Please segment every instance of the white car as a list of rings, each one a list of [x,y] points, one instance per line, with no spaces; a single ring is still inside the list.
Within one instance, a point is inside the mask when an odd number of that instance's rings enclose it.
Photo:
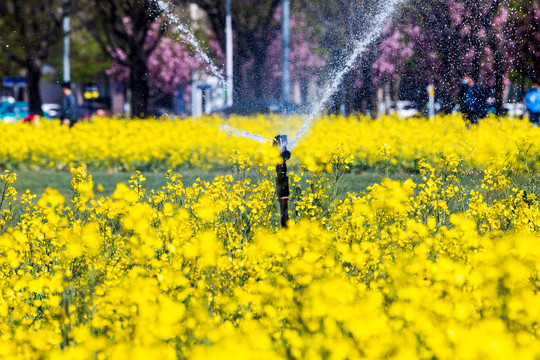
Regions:
[[[42,104],[42,107],[43,115],[51,119],[55,119],[59,117],[58,116],[61,110],[61,106],[58,104],[52,103],[48,103],[46,104]]]
[[[398,101],[396,110],[399,117],[402,118],[407,118],[411,117],[416,116],[419,112],[414,103],[415,102],[409,101]]]
[[[390,105],[389,114],[397,114],[399,118],[407,118],[415,116],[420,113],[416,107],[415,108],[415,103],[411,101],[398,101],[396,105],[393,101]],[[386,104],[384,101],[379,103],[379,113],[382,114],[386,113]]]
[[[505,103],[504,106],[505,111],[509,117],[519,117],[525,115],[526,111],[526,106],[522,103]]]

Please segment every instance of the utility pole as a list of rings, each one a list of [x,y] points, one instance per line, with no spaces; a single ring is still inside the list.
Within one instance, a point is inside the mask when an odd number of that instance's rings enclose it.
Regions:
[[[290,102],[291,95],[290,72],[290,0],[282,0],[282,37],[283,41],[282,46],[282,98],[283,102]]]
[[[227,0],[226,19],[226,81],[227,103],[228,107],[233,105],[233,42],[232,23],[231,4],[231,0]]]
[[[70,11],[70,0],[64,0],[63,3],[64,10],[63,13],[63,30],[64,34],[63,43],[63,82],[71,82],[70,67],[70,17],[69,19]]]
[[[434,119],[435,113],[435,88],[433,84],[429,84],[427,88],[429,103],[429,118],[430,120]]]

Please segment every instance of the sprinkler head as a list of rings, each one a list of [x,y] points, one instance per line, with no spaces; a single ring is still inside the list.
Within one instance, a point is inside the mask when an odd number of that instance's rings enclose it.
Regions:
[[[281,152],[281,156],[284,160],[285,161],[289,160],[291,156],[291,152],[287,150],[287,143],[288,145],[287,135],[277,135],[274,140],[274,146],[278,147],[278,148]]]
[[[291,152],[287,150],[286,150],[281,153],[281,157],[286,161],[290,159],[291,155]]]

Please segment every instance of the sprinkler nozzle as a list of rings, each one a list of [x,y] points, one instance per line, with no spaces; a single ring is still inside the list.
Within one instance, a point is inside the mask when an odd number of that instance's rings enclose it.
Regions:
[[[282,150],[281,156],[284,160],[285,161],[289,160],[291,157],[291,152],[287,150],[283,151]]]
[[[288,143],[287,136],[288,135],[277,135],[274,140],[274,146],[278,147],[278,148],[281,152],[281,156],[285,162],[291,158],[291,153],[287,148]]]

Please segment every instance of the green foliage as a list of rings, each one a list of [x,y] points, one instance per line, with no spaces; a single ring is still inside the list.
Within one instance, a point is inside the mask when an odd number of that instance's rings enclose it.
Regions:
[[[70,36],[70,52],[71,74],[72,81],[78,83],[92,83],[96,81],[96,76],[103,73],[112,66],[112,62],[110,58],[103,53],[99,45],[86,29],[82,28],[75,23],[75,30]],[[62,63],[63,45],[60,43],[55,46],[51,52],[50,64],[57,69],[61,69]]]

